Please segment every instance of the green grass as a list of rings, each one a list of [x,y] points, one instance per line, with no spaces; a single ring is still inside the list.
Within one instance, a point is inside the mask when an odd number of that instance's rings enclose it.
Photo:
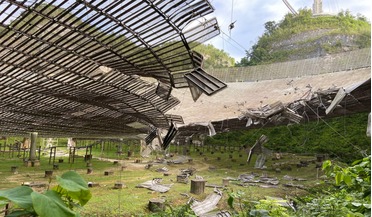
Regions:
[[[237,178],[240,174],[253,172],[260,175],[264,173],[272,177],[278,177],[280,181],[278,188],[243,187],[232,183],[225,189],[219,204],[219,209],[228,209],[227,200],[229,191],[243,191],[253,199],[258,199],[267,196],[282,197],[304,195],[306,191],[293,188],[289,189],[282,186],[282,183],[289,182],[282,179],[284,175],[309,179],[307,181],[297,183],[309,186],[314,186],[321,181],[316,180],[316,173],[315,164],[311,164],[307,167],[298,168],[294,165],[305,159],[314,159],[314,156],[303,156],[287,154],[280,161],[268,159],[266,164],[268,168],[264,170],[254,169],[255,155],[248,166],[246,162],[247,154],[243,151],[236,151],[231,153],[230,151],[206,152],[202,156],[192,148],[190,157],[194,160],[183,164],[155,164],[149,169],[145,169],[145,165],[150,161],[155,159],[155,155],[148,159],[142,159],[142,163],[134,163],[134,159],[140,159],[138,151],[134,152],[134,156],[128,158],[126,146],[124,154],[118,157],[115,148],[106,151],[104,155],[119,158],[121,165],[115,165],[109,161],[92,160],[93,174],[87,174],[87,167],[83,157],[76,158],[74,164],[68,164],[68,157],[62,157],[65,161],[59,164],[59,170],[55,170],[50,184],[55,185],[55,176],[69,170],[75,170],[88,182],[100,183],[99,187],[91,188],[93,198],[80,210],[81,216],[149,216],[147,206],[149,199],[162,197],[173,207],[186,204],[189,198],[180,194],[185,193],[197,199],[202,200],[209,194],[213,192],[213,188],[206,187],[204,194],[194,195],[190,193],[190,184],[176,183],[176,175],[180,173],[180,169],[192,167],[196,169],[196,174],[205,178],[208,184],[222,185],[222,179],[228,177]],[[3,156],[0,152],[0,175],[0,189],[4,189],[18,186],[25,182],[41,182],[48,183],[49,179],[44,177],[44,170],[52,170],[52,165],[48,165],[49,155],[42,155],[40,167],[25,167],[20,159],[16,158],[10,159],[7,155]],[[163,178],[163,184],[174,184],[168,193],[158,193],[142,188],[136,188],[136,185],[156,177]],[[277,174],[270,165],[277,162],[286,162],[292,165],[292,171],[283,170]],[[154,170],[165,166],[170,170],[171,176],[166,176]],[[115,182],[122,182],[127,186],[123,189],[113,189]],[[103,153],[98,149],[93,148],[93,157],[102,157]],[[18,166],[18,174],[11,174],[10,166]],[[114,171],[114,175],[104,176],[104,171]],[[80,149],[77,153],[81,156],[85,155],[85,149]],[[230,154],[235,162],[230,159]],[[57,163],[60,157],[56,157]],[[126,167],[122,171],[122,165]],[[135,147],[130,147],[132,151]],[[217,160],[218,156],[222,160]],[[41,191],[44,189],[35,189]]]

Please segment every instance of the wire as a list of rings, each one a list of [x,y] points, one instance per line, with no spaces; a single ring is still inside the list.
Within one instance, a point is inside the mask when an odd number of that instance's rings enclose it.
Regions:
[[[232,30],[234,26],[233,19],[233,10],[234,0],[231,0],[231,18],[229,28],[229,35],[231,38],[231,30]]]
[[[233,44],[229,41],[224,38],[223,37],[222,35],[219,36],[222,38],[223,42],[223,49],[224,47],[224,43],[225,41],[233,47],[237,49],[238,50],[242,49],[241,48],[236,46],[236,45]]]
[[[305,105],[317,116],[317,118],[323,122],[338,135],[342,138],[348,143],[352,146],[357,150],[362,153],[362,150],[357,146],[356,146],[349,141],[349,139],[348,139],[340,133],[330,125],[321,117],[320,117],[318,113],[313,110],[313,108],[311,108],[304,100]]]
[[[225,35],[231,40],[235,43],[245,51],[249,50],[247,49],[242,45],[235,40],[230,36],[225,33],[224,31],[220,30],[221,31],[223,35]]]

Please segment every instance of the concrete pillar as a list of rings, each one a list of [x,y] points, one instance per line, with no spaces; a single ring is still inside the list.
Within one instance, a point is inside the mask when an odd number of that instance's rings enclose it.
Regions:
[[[33,162],[37,159],[36,157],[37,141],[36,142],[38,133],[36,132],[32,132],[31,135],[31,144],[30,149],[29,160]]]

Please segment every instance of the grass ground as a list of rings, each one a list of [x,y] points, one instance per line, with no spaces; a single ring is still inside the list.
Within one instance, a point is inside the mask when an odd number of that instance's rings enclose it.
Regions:
[[[247,154],[243,151],[228,151],[204,152],[201,156],[200,152],[191,150],[190,156],[194,161],[181,164],[155,164],[149,169],[145,169],[146,165],[155,159],[155,155],[143,160],[136,151],[132,157],[125,155],[117,156],[114,151],[103,151],[94,149],[92,162],[93,168],[93,174],[87,174],[87,164],[82,156],[77,158],[73,164],[68,163],[68,157],[62,156],[55,159],[63,159],[64,163],[59,163],[59,169],[54,171],[52,179],[44,178],[44,170],[52,170],[54,166],[49,164],[49,154],[42,155],[40,167],[26,167],[20,158],[11,158],[6,154],[0,154],[0,190],[18,186],[25,182],[46,183],[55,184],[55,176],[69,170],[75,170],[88,182],[98,183],[99,187],[91,187],[93,198],[80,210],[81,216],[147,216],[149,212],[147,206],[150,198],[163,198],[173,207],[186,204],[189,199],[181,194],[185,193],[199,200],[203,200],[207,195],[213,192],[213,188],[206,187],[204,193],[200,195],[190,194],[190,184],[176,183],[176,177],[180,170],[192,167],[196,169],[196,175],[202,176],[209,184],[222,185],[222,179],[228,177],[237,178],[240,174],[249,173],[265,174],[270,177],[277,177],[281,183],[275,188],[264,188],[256,186],[243,187],[231,182],[224,190],[223,196],[218,205],[220,209],[228,209],[227,200],[229,191],[242,191],[253,200],[259,199],[268,196],[285,198],[306,194],[306,190],[285,187],[281,184],[291,182],[309,187],[314,186],[321,182],[317,177],[323,175],[315,168],[315,164],[311,163],[306,167],[299,168],[295,165],[301,161],[314,160],[315,156],[302,156],[290,154],[283,154],[282,160],[267,159],[267,169],[263,170],[253,168],[255,157],[248,166],[246,160]],[[174,184],[167,193],[160,193],[141,188],[136,188],[136,185],[154,178],[163,178],[162,184]],[[284,175],[306,179],[300,182],[283,180]],[[280,173],[274,170],[272,165],[280,163],[292,169],[283,168]],[[155,170],[167,166],[171,176],[165,176]],[[126,187],[122,189],[113,189],[116,182],[123,182]],[[100,160],[94,157],[107,157],[116,158],[120,161],[116,164],[106,158]],[[11,166],[18,166],[18,171],[17,175],[11,172]],[[85,150],[81,150],[76,153],[80,156],[85,155]],[[113,171],[112,175],[104,176],[104,171]],[[141,163],[134,163],[136,159],[141,159]],[[176,153],[173,158],[178,158]],[[58,152],[67,151],[63,149]],[[44,189],[34,189],[42,191]]]

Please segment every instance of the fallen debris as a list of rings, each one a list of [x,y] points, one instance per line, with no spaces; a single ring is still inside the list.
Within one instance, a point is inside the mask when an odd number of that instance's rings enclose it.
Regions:
[[[285,184],[281,184],[285,187],[291,187],[289,188],[293,187],[301,189],[306,189],[304,185],[295,184],[291,183],[283,183]]]
[[[179,174],[181,175],[177,175],[177,181],[178,183],[182,183],[187,184],[189,180],[188,177],[190,176],[187,174]]]
[[[170,190],[170,189],[173,184],[158,184],[163,180],[160,178],[155,178],[155,179],[147,181],[143,183],[137,185],[136,187],[139,188],[147,188],[147,189],[162,193],[164,193]]]
[[[259,187],[264,188],[278,188],[278,186],[276,185],[258,185]]]
[[[160,168],[156,169],[157,172],[163,172],[161,173],[168,172],[169,172],[169,169],[165,167]]]
[[[186,163],[189,162],[189,161],[191,158],[187,156],[177,156],[177,158],[173,160],[168,160],[167,163],[180,164]]]
[[[98,187],[101,185],[99,183],[91,182],[86,183],[89,185],[87,186],[92,188],[93,187]]]
[[[39,188],[43,188],[47,186],[47,183],[40,183],[28,182],[24,182],[23,181],[22,186],[34,187]]]
[[[202,217],[231,217],[231,213],[229,211],[225,210],[220,210],[222,211],[216,211],[208,213],[203,215]]]
[[[247,182],[249,186],[257,186],[266,188],[276,186],[280,183],[279,182],[278,178],[274,177],[267,177],[266,175],[264,176],[258,177],[258,175],[253,173],[249,174],[243,174],[239,175],[238,180],[242,183],[241,186],[247,186]],[[255,183],[262,183],[265,185],[253,184]]]
[[[265,144],[268,140],[267,136],[263,135],[261,135],[261,136],[256,142],[250,150],[249,153],[247,161],[249,163],[251,159],[253,154],[258,154],[257,160],[256,160],[254,168],[256,168],[263,169],[267,156],[271,155],[272,153],[272,151],[264,147],[263,144]]]
[[[300,178],[294,177],[288,176],[290,175],[287,175],[283,176],[283,179],[291,181],[307,181],[307,179]]]
[[[188,168],[186,169],[181,169],[180,168],[181,174],[186,175],[186,174],[190,176],[192,176],[196,171],[196,169],[194,168]]]
[[[214,193],[210,194],[201,202],[198,201],[192,198],[191,203],[191,208],[197,216],[203,216],[208,213],[218,208],[216,206],[222,197],[222,192],[216,189],[215,188]]]
[[[206,184],[205,187],[219,188],[223,188],[225,187],[220,185],[214,184]]]

